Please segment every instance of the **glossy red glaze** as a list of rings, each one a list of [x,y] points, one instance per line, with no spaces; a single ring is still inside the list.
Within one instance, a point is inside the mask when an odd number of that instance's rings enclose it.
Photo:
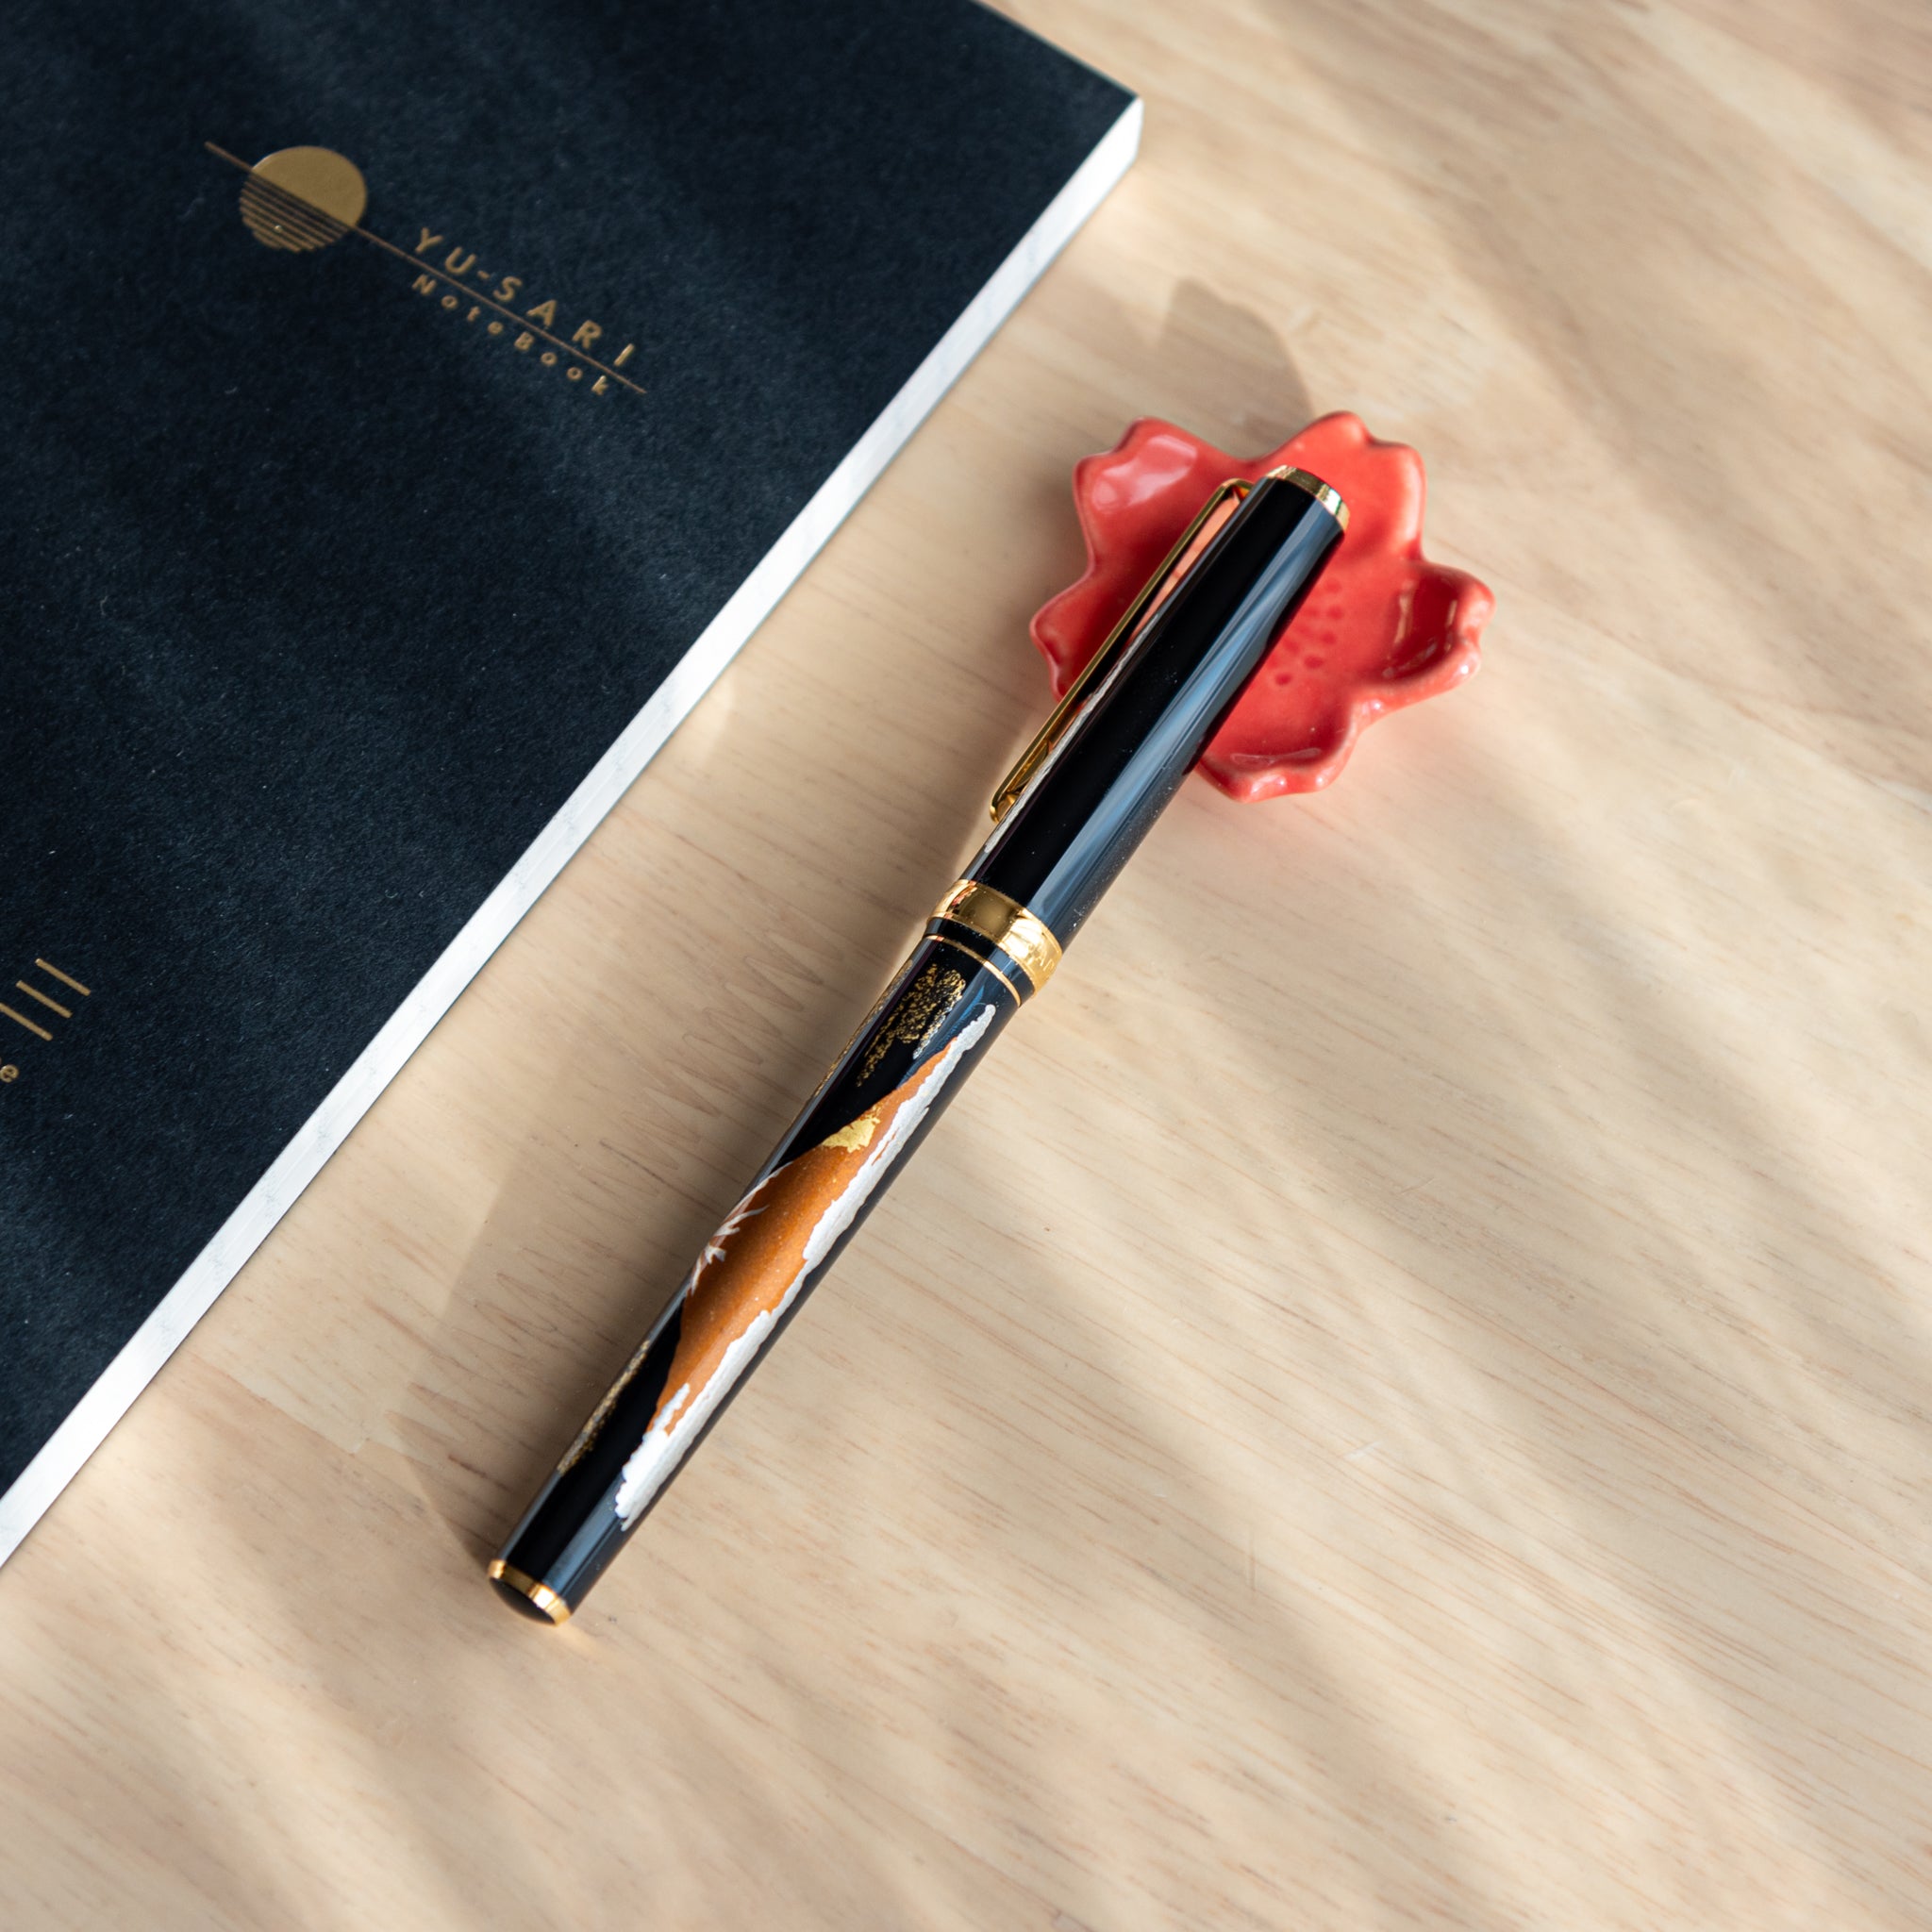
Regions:
[[[1030,634],[1052,666],[1055,691],[1063,693],[1215,487],[1231,477],[1256,478],[1287,463],[1305,469],[1339,490],[1351,510],[1347,534],[1310,597],[1280,640],[1196,768],[1225,792],[1247,801],[1323,788],[1340,772],[1362,726],[1383,714],[1451,688],[1478,668],[1478,638],[1494,602],[1487,587],[1463,572],[1430,563],[1422,555],[1424,470],[1414,449],[1373,439],[1357,416],[1343,412],[1322,417],[1281,448],[1250,461],[1231,458],[1169,423],[1138,420],[1112,451],[1085,458],[1074,469],[1074,496],[1090,558],[1085,575],[1037,613]]]

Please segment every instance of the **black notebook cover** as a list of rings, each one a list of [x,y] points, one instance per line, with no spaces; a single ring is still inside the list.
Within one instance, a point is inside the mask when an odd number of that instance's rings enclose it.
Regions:
[[[0,345],[0,1557],[9,1551],[1133,155],[1139,107],[1116,86],[969,0],[570,0],[369,6],[362,0],[66,0],[9,15],[0,88],[9,146],[0,227],[7,291]]]

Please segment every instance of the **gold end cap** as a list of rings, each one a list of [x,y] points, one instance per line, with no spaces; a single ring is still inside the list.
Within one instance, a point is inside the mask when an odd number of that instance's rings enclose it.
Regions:
[[[491,1581],[527,1599],[536,1610],[554,1624],[560,1624],[568,1620],[571,1614],[571,1607],[561,1596],[547,1586],[507,1563],[500,1557],[491,1560],[488,1567],[488,1575]]]
[[[1333,487],[1312,474],[1292,466],[1283,466],[1266,474],[1270,479],[1290,482],[1308,492],[1337,520],[1344,532],[1348,526],[1350,514],[1346,502]]]

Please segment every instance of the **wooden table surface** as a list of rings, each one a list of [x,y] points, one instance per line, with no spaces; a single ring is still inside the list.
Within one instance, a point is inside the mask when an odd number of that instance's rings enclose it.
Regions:
[[[1920,0],[1653,0],[1612,6],[1377,0],[1017,0],[1017,15],[1146,94],[1144,157],[0,1575],[0,1924],[97,1927],[1477,1928],[1858,1928],[1932,1926],[1932,1222],[1927,1207],[1932,660],[1924,616],[1932,428],[1932,22]],[[1337,406],[1426,455],[1431,549],[1498,592],[1482,676],[1377,728],[1322,799],[1241,808],[1195,784],[578,1621],[553,1634],[505,1614],[480,1564],[974,842],[985,797],[1045,704],[1025,619],[1079,564],[1067,473],[1143,412],[1253,452]]]

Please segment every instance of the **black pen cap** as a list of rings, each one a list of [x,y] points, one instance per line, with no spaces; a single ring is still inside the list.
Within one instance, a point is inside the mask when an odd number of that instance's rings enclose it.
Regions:
[[[1336,550],[1346,527],[1347,507],[1330,487],[1304,472],[1287,469],[1211,501],[1205,521],[1149,585],[1108,646],[1114,654],[1058,720],[1058,735],[1035,746],[1036,768],[962,880],[991,890],[1036,919],[1062,947],[1071,939],[1205,750]]]

